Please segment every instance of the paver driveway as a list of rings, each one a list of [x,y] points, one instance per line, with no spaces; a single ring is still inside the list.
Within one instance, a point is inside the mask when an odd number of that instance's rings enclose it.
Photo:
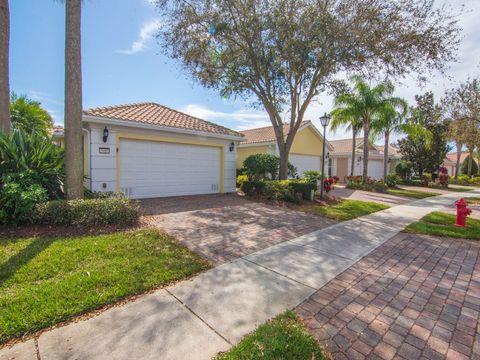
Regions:
[[[244,256],[268,247],[326,227],[334,224],[336,221],[284,208],[271,206],[246,200],[242,197],[235,195],[206,195],[197,196],[149,199],[141,202],[145,212],[144,221],[151,226],[155,226],[163,229],[192,250],[203,256],[216,265]]]
[[[298,307],[297,311],[304,320],[308,328],[332,353],[335,359],[394,359],[480,359],[480,327],[479,323],[480,301],[480,242],[457,239],[444,239],[415,235],[399,234],[379,247],[331,281]]]

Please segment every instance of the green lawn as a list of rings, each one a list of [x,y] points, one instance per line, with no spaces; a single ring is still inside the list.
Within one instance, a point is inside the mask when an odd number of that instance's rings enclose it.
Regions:
[[[288,311],[265,324],[259,327],[228,352],[217,356],[216,360],[258,359],[269,360],[285,359],[308,360],[317,360],[326,359],[319,344],[311,335],[307,333],[303,326],[292,311]]]
[[[116,301],[124,297],[142,292],[188,276],[207,268],[208,264],[195,254],[177,243],[169,236],[154,230],[139,230],[130,232],[121,232],[107,235],[59,238],[0,239],[0,344],[11,338],[27,334],[71,318],[71,317]]]
[[[373,202],[354,200],[343,200],[339,203],[334,205],[325,206],[319,205],[301,205],[298,210],[342,221],[353,219],[365,215],[389,208],[389,206],[384,204]]]
[[[467,220],[467,228],[462,228],[454,226],[455,222],[455,215],[439,212],[432,212],[421,219],[418,222],[408,225],[403,232],[425,234],[437,236],[473,239],[476,240],[480,239],[480,220],[469,218]]]
[[[388,189],[387,193],[393,195],[397,196],[410,198],[421,199],[440,195],[442,195],[438,193],[413,190],[396,188],[390,188],[392,189]]]
[[[473,188],[468,188],[464,187],[466,188],[458,187],[448,187],[447,189],[448,191],[457,192],[466,192],[474,190]]]
[[[465,197],[464,199],[468,204],[473,205],[480,205],[480,197]]]

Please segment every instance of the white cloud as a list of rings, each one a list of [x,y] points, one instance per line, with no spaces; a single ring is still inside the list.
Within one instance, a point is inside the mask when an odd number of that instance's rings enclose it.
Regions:
[[[188,104],[181,109],[181,111],[196,117],[206,120],[212,121],[236,130],[242,130],[271,125],[268,115],[263,111],[248,109],[243,109],[230,112],[223,112],[212,110],[203,105],[197,104]]]
[[[137,40],[133,42],[129,49],[121,50],[117,50],[117,52],[122,54],[131,55],[138,53],[146,49],[148,44],[153,38],[156,31],[160,25],[160,19],[154,19],[144,24],[141,29],[139,36]]]

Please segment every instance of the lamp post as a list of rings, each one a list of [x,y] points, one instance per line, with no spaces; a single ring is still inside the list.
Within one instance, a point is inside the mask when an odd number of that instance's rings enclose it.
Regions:
[[[324,173],[325,161],[325,156],[326,136],[326,128],[329,124],[331,116],[329,114],[325,113],[324,115],[320,117],[320,121],[322,126],[323,126],[323,140],[322,161],[322,170],[321,175],[322,173],[321,187],[320,200],[323,200],[324,189],[325,185]]]

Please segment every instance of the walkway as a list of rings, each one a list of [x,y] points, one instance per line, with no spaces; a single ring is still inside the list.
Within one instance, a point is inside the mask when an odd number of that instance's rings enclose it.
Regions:
[[[157,359],[160,355],[164,359],[209,359],[218,352],[226,350],[259,325],[287,309],[294,308],[328,282],[381,244],[393,237],[407,225],[432,211],[452,204],[460,195],[454,193],[397,206],[384,211],[329,227],[271,247],[217,267],[194,278],[145,296],[124,306],[108,310],[94,318],[55,329],[41,335],[38,340],[40,359],[98,359],[105,358],[128,359],[132,358]],[[31,341],[0,352],[0,358],[8,357],[12,352],[20,351],[24,359],[34,359],[34,343]]]
[[[377,248],[320,289],[296,309],[309,330],[323,344],[336,360],[378,358],[389,360],[394,358],[411,360],[424,358],[433,359],[480,359],[480,329],[477,330],[480,311],[480,242],[458,239],[436,238],[411,234],[399,234]]]

